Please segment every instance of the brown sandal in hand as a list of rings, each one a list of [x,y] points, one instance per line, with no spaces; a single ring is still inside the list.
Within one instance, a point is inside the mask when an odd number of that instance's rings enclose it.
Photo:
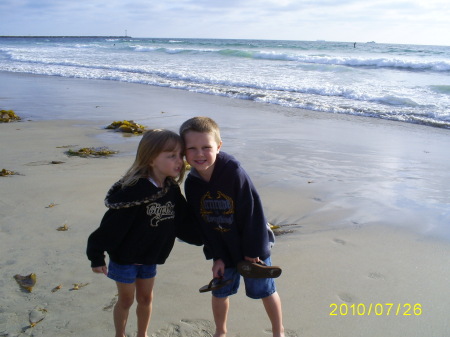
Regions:
[[[276,278],[280,276],[282,272],[281,268],[277,266],[268,266],[262,261],[254,263],[247,261],[242,261],[238,263],[237,268],[240,274],[245,277],[252,278]]]
[[[213,278],[208,285],[206,285],[200,288],[199,291],[200,292],[202,293],[220,289],[221,288],[227,285],[232,281],[231,279],[227,280],[223,280],[223,278]]]

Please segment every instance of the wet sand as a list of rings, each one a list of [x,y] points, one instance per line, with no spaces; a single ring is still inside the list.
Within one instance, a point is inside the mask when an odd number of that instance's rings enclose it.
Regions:
[[[284,321],[288,336],[443,336],[449,329],[447,314],[450,304],[446,296],[450,274],[448,259],[450,248],[448,231],[450,168],[447,152],[450,144],[449,131],[364,118],[316,113],[167,89],[120,83],[21,75],[1,74],[0,109],[12,109],[25,118],[19,123],[0,124],[0,168],[16,171],[18,175],[0,178],[0,253],[2,257],[0,271],[0,336],[113,336],[112,310],[116,297],[115,283],[103,276],[92,273],[85,252],[87,237],[98,225],[105,210],[103,199],[108,189],[131,165],[139,137],[129,137],[102,129],[111,121],[121,119],[132,119],[147,126],[168,128],[176,131],[184,120],[196,115],[207,115],[217,120],[222,129],[223,150],[236,156],[247,170],[261,195],[269,222],[281,226],[271,259],[284,270],[276,285],[283,301]],[[149,336],[209,336],[214,331],[209,295],[197,291],[211,279],[211,262],[205,260],[200,248],[177,242],[166,264],[159,266]],[[228,336],[268,336],[270,326],[261,302],[247,299],[242,288],[231,300]],[[66,156],[67,148],[107,146],[120,153],[109,158],[80,158]],[[22,291],[12,276],[36,273],[37,283],[32,292]],[[132,308],[128,325],[129,337],[134,335],[136,321]],[[29,314],[45,318],[30,328]],[[66,224],[68,231],[56,230]],[[79,290],[73,290],[75,284],[83,285]],[[51,292],[59,284],[61,289]]]

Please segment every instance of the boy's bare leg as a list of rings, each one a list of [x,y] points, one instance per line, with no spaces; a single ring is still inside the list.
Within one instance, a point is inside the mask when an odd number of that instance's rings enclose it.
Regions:
[[[113,316],[115,329],[116,331],[115,337],[125,337],[125,330],[129,312],[129,310],[132,305],[134,300],[135,288],[135,283],[130,284],[118,282],[116,282],[117,287],[118,291],[118,300],[114,307]]]
[[[154,277],[149,279],[136,279],[136,294],[137,306],[136,310],[137,320],[137,326],[138,330],[137,333],[137,337],[147,337],[147,331],[150,321],[152,309],[153,289],[155,279]]]
[[[282,314],[281,301],[279,296],[277,292],[276,292],[271,295],[262,299],[265,309],[268,315],[271,322],[272,326],[273,337],[285,337],[284,330],[282,319]]]
[[[212,309],[215,323],[216,327],[216,331],[213,337],[226,337],[227,330],[226,326],[227,322],[227,318],[229,307],[229,297],[223,298],[219,298],[212,295]]]

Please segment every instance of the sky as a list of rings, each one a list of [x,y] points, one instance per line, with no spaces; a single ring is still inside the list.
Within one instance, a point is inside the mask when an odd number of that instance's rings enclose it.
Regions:
[[[319,40],[353,42],[366,42],[437,45],[450,46],[450,1],[444,0],[189,0],[0,0],[0,35],[51,36],[61,35],[78,36],[109,36],[126,35],[134,37],[177,38],[229,38],[252,39],[302,40],[310,41]]]

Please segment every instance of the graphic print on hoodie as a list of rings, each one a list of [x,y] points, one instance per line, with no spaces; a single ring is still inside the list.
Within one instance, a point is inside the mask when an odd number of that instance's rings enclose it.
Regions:
[[[204,252],[207,259],[222,259],[227,267],[233,267],[246,256],[264,259],[270,256],[270,251],[274,241],[273,234],[268,226],[264,214],[261,200],[250,178],[234,157],[221,151],[217,156],[212,175],[208,182],[201,178],[196,170],[192,168],[185,182],[185,192],[189,207],[194,214],[200,226],[204,239]]]
[[[211,196],[211,192],[207,191],[203,196],[200,201],[200,213],[203,218],[205,222],[215,224],[214,230],[224,233],[231,230],[230,226],[233,224],[235,211],[234,208],[234,203],[233,199],[222,192],[218,190],[215,197]]]
[[[186,201],[182,195],[178,184],[171,180],[167,180],[164,189],[156,187],[148,179],[142,178],[133,185],[122,188],[120,181],[113,185],[108,192],[104,203],[108,208],[102,219],[99,227],[89,236],[87,250],[87,254],[92,267],[105,266],[105,250],[112,261],[121,264],[163,264],[171,252],[176,236],[187,243],[202,245],[201,236],[187,209]]]
[[[154,227],[158,227],[161,222],[176,218],[175,217],[175,204],[169,201],[163,205],[157,202],[150,203],[147,207],[147,214],[150,218],[150,226]]]

